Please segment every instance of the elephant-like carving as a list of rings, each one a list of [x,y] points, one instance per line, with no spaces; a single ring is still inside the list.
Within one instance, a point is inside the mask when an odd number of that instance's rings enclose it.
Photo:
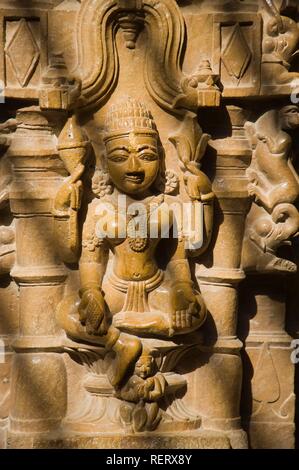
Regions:
[[[273,0],[263,0],[264,6],[264,38],[262,47],[263,49],[263,63],[280,64],[279,68],[275,74],[275,80],[276,84],[288,84],[294,79],[298,79],[299,77],[298,72],[289,72],[293,58],[298,51],[299,37],[299,28],[297,22],[293,19],[280,14],[280,8],[278,8]]]
[[[271,110],[262,115],[255,124],[249,123],[245,124],[250,138],[253,150],[252,162],[246,173],[249,181],[248,188],[249,193],[255,200],[248,216],[246,233],[243,252],[243,262],[244,268],[249,270],[284,271],[296,271],[296,264],[276,256],[277,249],[296,235],[299,229],[299,214],[297,209],[294,205],[299,195],[299,179],[292,162],[292,139],[288,132],[299,127],[299,112],[298,107],[291,105],[278,110]]]

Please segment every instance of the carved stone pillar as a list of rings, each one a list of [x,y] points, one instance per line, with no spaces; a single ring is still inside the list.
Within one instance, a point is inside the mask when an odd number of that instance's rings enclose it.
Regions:
[[[56,149],[56,138],[45,114],[37,107],[20,109],[17,115],[17,128],[8,154],[13,167],[13,181],[10,191],[11,210],[16,220],[16,263],[11,274],[19,287],[19,304],[20,322],[19,335],[12,344],[15,351],[12,376],[12,401],[10,415],[10,446],[20,446],[20,436],[24,433],[28,436],[55,430],[59,427],[66,410],[66,371],[60,349],[59,331],[55,321],[55,309],[57,299],[61,298],[65,272],[64,268],[59,264],[53,238],[52,200],[61,178],[58,173],[63,171]]]
[[[295,367],[291,360],[291,337],[285,332],[286,300],[286,278],[279,276],[262,277],[258,276],[252,276],[242,286],[240,306],[242,313],[240,325],[240,336],[246,336],[246,332],[250,331],[245,340],[246,349],[244,355],[244,381],[242,407],[245,425],[249,432],[250,443],[252,448],[292,448],[294,444],[294,433],[295,429],[294,420],[295,411],[294,372]]]
[[[197,371],[198,381],[202,388],[200,395],[205,397],[205,403],[201,403],[201,413],[205,416],[202,423],[207,427],[225,430],[230,434],[232,447],[241,447],[246,446],[246,436],[241,430],[240,412],[239,408],[242,380],[242,365],[239,352],[242,344],[237,337],[238,295],[238,284],[244,277],[244,273],[240,267],[245,218],[248,206],[247,183],[245,172],[251,157],[251,151],[245,135],[244,124],[246,120],[246,110],[236,106],[228,106],[227,109],[231,120],[232,132],[231,137],[212,141],[211,145],[217,153],[215,173],[213,189],[217,197],[218,207],[216,204],[217,238],[214,243],[213,254],[203,265],[199,265],[196,274],[210,315],[207,328],[208,355],[214,354],[209,362]],[[219,383],[219,388],[207,387],[207,380],[211,381],[221,368],[224,377]],[[213,388],[213,394],[204,392]],[[228,381],[224,379],[226,375],[230,377]],[[209,410],[207,415],[205,410]]]
[[[0,212],[1,216],[0,231],[0,277],[1,281],[0,288],[0,376],[0,448],[5,448],[8,424],[8,420],[10,403],[10,381],[11,367],[13,354],[11,346],[12,339],[18,331],[18,317],[17,298],[18,294],[16,285],[9,275],[9,273],[15,261],[15,234],[14,229],[15,225],[13,219],[9,206],[9,186],[11,182],[11,168],[7,158],[7,150],[11,142],[10,134],[15,130],[16,124],[15,119],[10,119],[5,122],[0,124]]]
[[[258,448],[294,448],[294,419],[295,415],[294,368],[291,358],[291,339],[285,330],[287,301],[285,283],[298,269],[292,258],[292,238],[298,235],[299,215],[296,205],[299,195],[298,177],[292,162],[295,158],[291,134],[299,127],[298,108],[292,104],[276,109],[271,109],[260,116],[255,123],[247,122],[246,127],[251,143],[253,152],[251,164],[247,171],[249,193],[253,198],[251,207],[247,220],[242,255],[242,266],[248,277],[241,288],[244,293],[239,315],[240,323],[239,327],[240,335],[245,341],[244,364],[243,410],[244,422],[249,431],[251,446]],[[288,245],[287,251],[284,245]]]

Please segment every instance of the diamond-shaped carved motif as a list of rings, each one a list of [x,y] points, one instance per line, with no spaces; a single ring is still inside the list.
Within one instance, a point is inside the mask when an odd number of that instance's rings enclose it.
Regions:
[[[241,29],[237,23],[234,28],[223,52],[222,53],[222,60],[229,74],[239,80],[242,78],[251,60],[252,54],[248,46]]]
[[[25,87],[28,83],[37,65],[40,55],[40,51],[30,28],[26,20],[25,19],[21,19],[12,37],[6,46],[5,51],[10,60],[16,76],[21,86]]]

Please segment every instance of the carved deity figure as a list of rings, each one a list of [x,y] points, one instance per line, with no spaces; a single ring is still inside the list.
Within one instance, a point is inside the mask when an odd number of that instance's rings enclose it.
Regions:
[[[93,179],[93,190],[98,196],[89,203],[82,233],[82,248],[79,265],[81,287],[78,299],[66,298],[59,307],[58,320],[71,338],[79,341],[101,345],[117,354],[109,376],[111,383],[115,386],[120,384],[132,363],[136,364],[142,350],[142,337],[169,339],[175,335],[187,334],[199,328],[206,318],[206,310],[202,297],[196,289],[192,280],[188,257],[190,250],[202,252],[206,234],[211,232],[211,227],[205,227],[203,238],[188,244],[189,235],[183,226],[184,211],[182,197],[168,194],[176,189],[178,180],[170,170],[163,171],[163,152],[154,120],[144,105],[129,97],[127,101],[113,106],[108,113],[104,138],[106,153],[106,171],[97,172]],[[200,210],[204,206],[199,201],[197,207],[195,199],[213,199],[213,194],[207,178],[198,169],[196,174],[185,174],[187,194],[191,187],[192,208]],[[156,388],[162,389],[161,380],[151,381],[150,395],[157,399]],[[203,219],[212,225],[212,218],[202,214],[202,218],[198,219],[198,225],[203,228]],[[138,383],[145,380],[137,365],[136,379]]]
[[[247,223],[247,232],[248,238],[266,255],[259,260],[260,269],[284,271],[293,271],[297,268],[292,262],[279,258],[275,255],[277,248],[297,234],[299,227],[299,214],[295,204],[299,194],[299,179],[292,162],[292,139],[288,132],[299,127],[299,112],[298,107],[291,105],[278,110],[271,110],[262,115],[255,124],[247,123],[246,127],[251,140],[253,151],[252,162],[247,171],[247,176],[249,180],[248,191],[255,201],[250,212]],[[250,266],[252,262],[250,254],[253,250],[247,247],[244,252],[244,259],[245,267]]]

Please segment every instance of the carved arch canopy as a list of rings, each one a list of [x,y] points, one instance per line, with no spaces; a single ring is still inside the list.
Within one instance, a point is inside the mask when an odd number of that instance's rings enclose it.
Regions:
[[[77,18],[77,37],[78,63],[74,73],[81,76],[82,84],[82,94],[79,108],[88,109],[101,106],[117,84],[119,66],[118,53],[115,38],[117,32],[121,27],[130,38],[128,48],[134,48],[134,43],[141,28],[145,29],[148,36],[147,49],[152,54],[147,54],[145,62],[144,78],[147,89],[150,95],[159,106],[171,112],[178,108],[196,110],[199,104],[199,98],[197,90],[198,82],[192,83],[182,70],[182,61],[186,34],[184,21],[180,10],[175,0],[135,0],[131,1],[113,0],[96,1],[92,0],[84,0]],[[212,86],[212,90],[218,105],[220,92]]]

